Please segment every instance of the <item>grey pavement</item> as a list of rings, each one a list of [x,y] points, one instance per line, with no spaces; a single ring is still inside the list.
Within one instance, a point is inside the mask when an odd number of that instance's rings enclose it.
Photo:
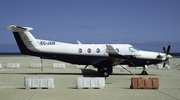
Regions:
[[[105,88],[103,89],[76,89],[77,81],[77,77],[97,77],[101,76],[97,71],[97,69],[90,66],[86,69],[78,69],[74,67],[76,66],[71,64],[65,63],[67,68],[58,68],[56,69],[52,68],[52,63],[60,63],[60,61],[43,59],[43,71],[39,68],[30,68],[30,63],[40,63],[40,59],[38,57],[24,56],[0,56],[0,62],[3,68],[0,69],[0,100],[153,100],[151,99],[158,100],[176,100],[180,99],[180,58],[175,58],[171,59],[171,69],[167,70],[166,69],[160,70],[154,65],[148,66],[148,70],[149,76],[139,75],[142,69],[136,69],[133,67],[128,67],[126,68],[137,75],[135,76],[133,75],[123,69],[114,69],[114,73],[107,78],[106,77]],[[47,77],[49,76],[54,77],[55,87],[54,89],[25,89],[24,82],[24,77],[42,77],[40,76]],[[158,90],[151,89],[130,89],[131,81],[131,77],[139,77],[147,78],[152,77],[159,78],[159,83],[160,85]],[[16,69],[6,68],[6,63],[19,63],[21,64],[20,68]]]

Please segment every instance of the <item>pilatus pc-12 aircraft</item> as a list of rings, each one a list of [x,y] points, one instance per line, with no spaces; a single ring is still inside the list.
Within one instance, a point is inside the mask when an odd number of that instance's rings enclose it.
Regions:
[[[53,59],[62,61],[74,64],[84,65],[88,66],[89,64],[98,69],[98,72],[102,73],[102,76],[107,77],[113,72],[113,68],[112,67],[116,65],[128,65],[132,67],[139,66],[143,66],[143,70],[141,74],[146,75],[147,73],[145,70],[145,65],[157,64],[163,62],[164,67],[168,59],[173,56],[169,55],[170,48],[170,44],[167,49],[167,52],[163,46],[163,49],[165,53],[152,52],[144,51],[137,49],[131,45],[127,44],[81,44],[78,40],[78,44],[74,44],[59,42],[46,40],[36,39],[33,36],[29,31],[33,30],[33,28],[27,27],[21,27],[13,25],[6,27],[12,31],[22,54],[36,56],[43,58]]]

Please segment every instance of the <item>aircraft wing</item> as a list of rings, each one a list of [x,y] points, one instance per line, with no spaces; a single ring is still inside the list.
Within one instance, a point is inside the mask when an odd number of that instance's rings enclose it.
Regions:
[[[115,49],[110,45],[106,45],[108,55],[111,57],[113,57],[122,58],[123,56],[117,53]]]

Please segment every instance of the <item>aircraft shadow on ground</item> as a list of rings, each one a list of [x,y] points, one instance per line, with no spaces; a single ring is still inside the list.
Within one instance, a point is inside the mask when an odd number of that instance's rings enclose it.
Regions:
[[[81,69],[83,76],[84,77],[102,77],[101,73],[98,72],[94,70],[90,69]],[[109,76],[114,75],[128,75],[133,76],[133,74],[127,73],[114,73]],[[148,74],[150,75],[157,76],[154,74]],[[140,73],[136,74],[134,75],[140,75]],[[147,76],[149,75],[144,75]]]
[[[0,73],[1,74],[18,74],[33,75],[83,75],[83,77],[102,77],[101,73],[98,72],[94,70],[90,69],[81,69],[82,73],[56,73],[58,72],[54,73],[50,73],[52,72],[46,73],[41,72],[37,73],[23,73],[25,72],[19,73],[5,73],[7,72]],[[114,73],[109,76],[114,75],[129,75],[134,76],[132,74],[128,73]],[[149,75],[158,76],[158,75],[153,74],[149,74]],[[141,75],[139,74],[134,74],[137,75]],[[148,76],[147,74],[146,76]]]
[[[0,73],[1,74],[19,74],[32,75],[82,75],[82,73]]]
[[[83,77],[102,77],[101,73],[98,73],[97,71],[90,69],[81,69]]]

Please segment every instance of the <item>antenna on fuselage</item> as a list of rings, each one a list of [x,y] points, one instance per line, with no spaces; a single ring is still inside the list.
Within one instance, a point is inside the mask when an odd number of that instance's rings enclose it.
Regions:
[[[81,42],[77,40],[78,44],[81,44]]]

